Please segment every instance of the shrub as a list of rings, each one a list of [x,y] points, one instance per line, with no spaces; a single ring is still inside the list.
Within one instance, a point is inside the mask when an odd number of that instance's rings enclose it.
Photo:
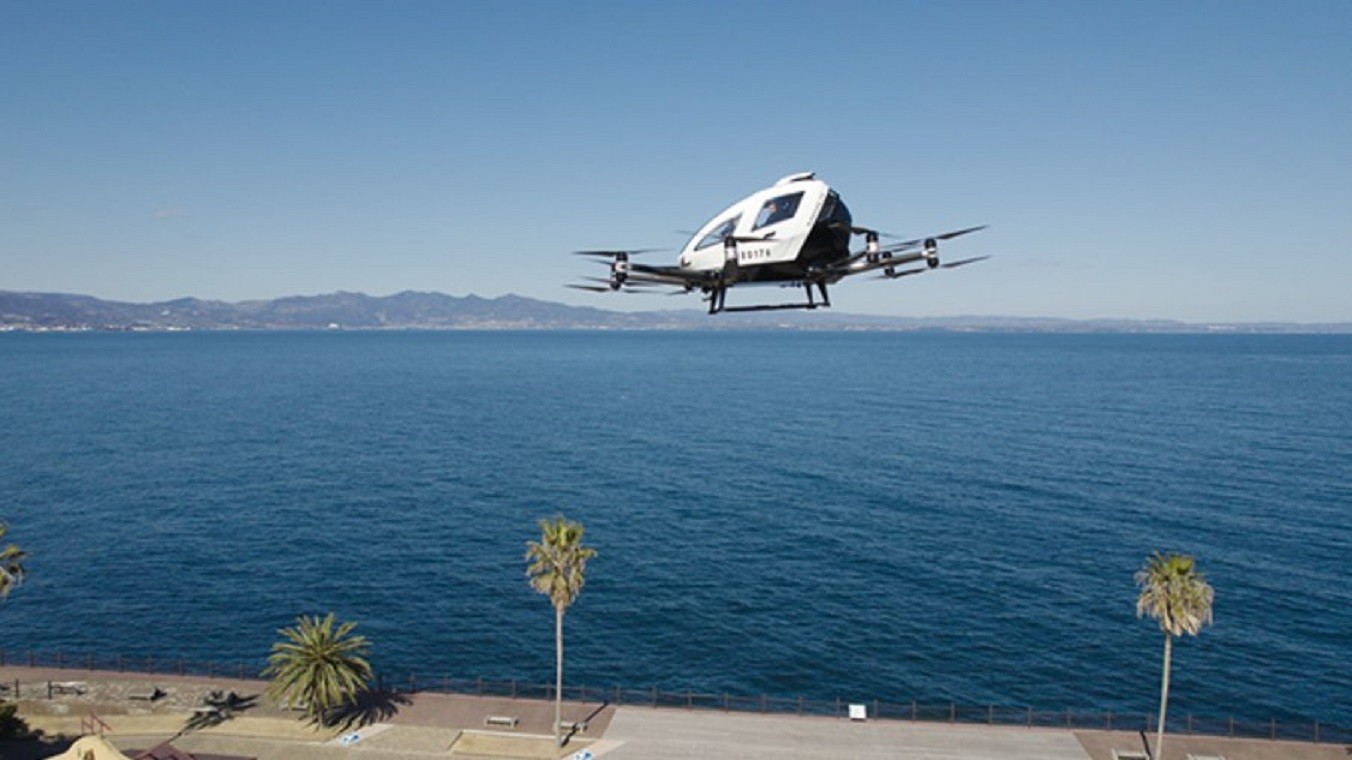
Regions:
[[[11,704],[0,704],[0,739],[11,739],[24,738],[30,735],[30,730],[26,722],[17,715],[17,705]]]

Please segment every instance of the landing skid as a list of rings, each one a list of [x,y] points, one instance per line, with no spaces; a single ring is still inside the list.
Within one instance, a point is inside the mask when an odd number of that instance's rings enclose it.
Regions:
[[[744,312],[786,310],[814,310],[818,308],[829,308],[831,304],[825,282],[818,282],[816,285],[821,298],[820,303],[814,300],[813,283],[802,283],[806,292],[807,302],[779,304],[768,304],[730,307],[726,306],[727,286],[716,287],[710,293],[708,314],[712,315],[722,312]]]
[[[746,312],[761,311],[784,310],[813,310],[819,308],[827,308],[829,304],[787,303],[786,304],[760,305],[725,307],[718,310],[708,312],[711,314],[722,312]]]

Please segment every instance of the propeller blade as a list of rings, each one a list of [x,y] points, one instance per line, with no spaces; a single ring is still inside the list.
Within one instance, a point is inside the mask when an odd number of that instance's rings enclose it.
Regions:
[[[923,238],[917,238],[895,243],[882,247],[882,251],[900,252],[914,248],[924,244],[926,240],[945,241],[974,232],[986,229],[989,225],[982,225]]]
[[[674,282],[670,279],[656,278],[640,273],[631,273],[622,283],[624,287],[647,288],[669,287],[683,285],[683,282]],[[612,278],[585,276],[581,278],[585,281],[602,284],[609,286],[612,282]]]
[[[613,258],[622,255],[640,255],[665,250],[658,248],[649,248],[647,249],[609,250],[585,250],[573,251],[574,255],[601,257]]]
[[[896,235],[878,230],[860,226],[847,225],[841,222],[830,222],[828,226],[833,229],[839,230],[842,229],[848,230],[852,235],[862,235],[875,234],[882,238],[893,239],[897,237]]]
[[[991,258],[988,254],[982,256],[974,257],[957,261],[940,264],[941,268],[948,269],[954,268],[981,261]]]
[[[610,281],[606,279],[589,277],[583,279],[602,284],[594,285],[569,283],[567,287],[598,293],[621,292],[633,294],[649,294],[660,293],[666,295],[675,295],[684,294],[686,290],[677,290],[673,292],[664,292],[657,289],[662,288],[670,288],[670,283],[651,282],[627,280],[618,289],[610,287]]]
[[[989,225],[981,225],[938,235],[932,237],[937,240],[947,240],[978,231],[986,229]]]
[[[881,247],[879,251],[886,252],[898,253],[919,247],[924,241],[924,239],[913,239],[905,241],[891,244]]]
[[[892,274],[882,273],[876,279],[895,279],[906,276],[920,274],[928,271],[928,267],[918,267],[910,269],[904,270]]]
[[[859,264],[857,259],[862,258],[856,255],[846,260],[844,265],[835,265],[828,271],[849,275],[862,274],[874,270],[905,265],[924,258],[923,254],[911,254],[902,256],[880,257],[878,261],[869,263]]]

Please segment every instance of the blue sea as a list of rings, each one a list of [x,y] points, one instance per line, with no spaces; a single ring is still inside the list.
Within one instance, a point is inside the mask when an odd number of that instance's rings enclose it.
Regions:
[[[568,683],[771,696],[1150,712],[1156,707],[1163,638],[1155,622],[1136,619],[1133,574],[1156,549],[1192,553],[1216,590],[1215,625],[1176,645],[1170,712],[1352,723],[1352,336],[1087,335],[803,332],[331,332],[327,333],[0,334],[0,517],[29,555],[29,579],[0,608],[0,648],[263,663],[278,630],[303,613],[335,612],[369,637],[382,671],[549,682],[553,672],[553,617],[548,602],[527,587],[523,554],[540,518],[559,513],[584,522],[596,554],[583,595],[566,615]]]

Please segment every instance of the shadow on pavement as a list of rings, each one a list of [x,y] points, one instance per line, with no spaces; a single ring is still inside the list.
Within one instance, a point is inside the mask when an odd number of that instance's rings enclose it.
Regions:
[[[220,725],[240,714],[254,708],[257,703],[258,695],[239,696],[233,690],[227,694],[214,690],[204,700],[204,704],[196,708],[177,735],[172,738],[178,738],[189,732],[198,731]]]
[[[390,691],[367,691],[359,695],[353,703],[335,709],[326,715],[323,724],[327,727],[348,730],[359,728],[376,723],[388,721],[398,713],[400,707],[411,704],[411,699],[404,694]]]

